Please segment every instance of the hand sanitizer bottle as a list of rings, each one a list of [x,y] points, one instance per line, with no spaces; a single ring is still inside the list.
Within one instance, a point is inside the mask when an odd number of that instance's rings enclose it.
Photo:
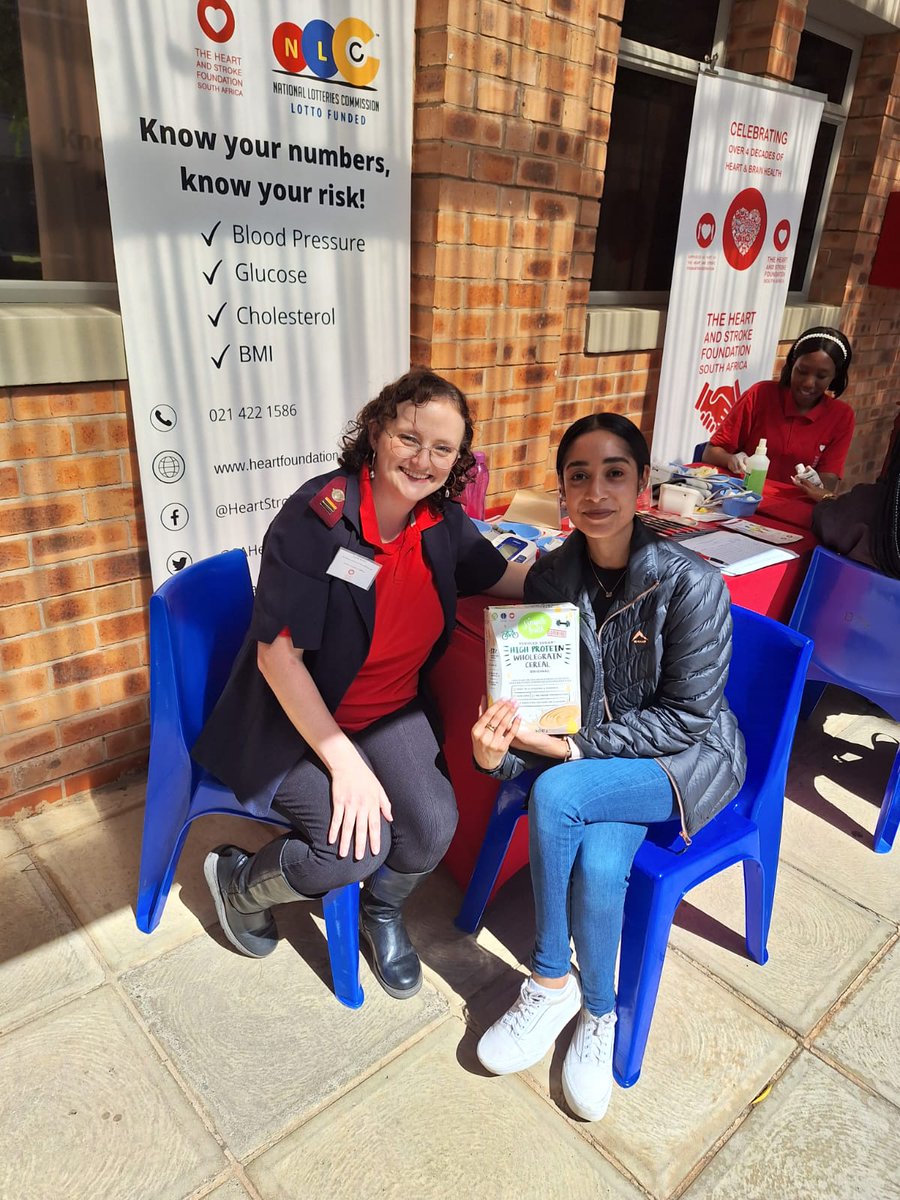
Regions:
[[[823,488],[822,480],[816,470],[811,466],[806,466],[799,462],[796,466],[795,474],[797,478],[814,487]]]
[[[767,442],[765,438],[761,438],[755,452],[747,461],[747,469],[743,482],[745,488],[758,494],[762,495],[764,485],[770,461],[767,455]]]

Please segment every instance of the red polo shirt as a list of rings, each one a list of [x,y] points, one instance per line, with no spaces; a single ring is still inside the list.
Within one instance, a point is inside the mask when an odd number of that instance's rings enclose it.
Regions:
[[[763,381],[750,386],[711,438],[709,443],[734,454],[742,450],[752,456],[761,437],[767,438],[767,452],[770,462],[768,478],[780,482],[790,482],[798,462],[813,467],[820,473],[831,473],[841,476],[854,429],[854,413],[849,405],[827,393],[812,409],[804,412],[797,407],[791,391],[774,381]]]

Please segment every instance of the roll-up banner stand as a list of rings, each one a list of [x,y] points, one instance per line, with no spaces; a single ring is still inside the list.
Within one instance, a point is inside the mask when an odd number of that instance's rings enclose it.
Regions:
[[[708,439],[746,389],[757,380],[770,378],[780,331],[800,217],[824,100],[762,80],[702,70],[698,79],[668,311],[652,449],[653,462],[688,461],[695,444]]]
[[[130,390],[154,584],[197,559],[237,545],[246,548],[255,579],[264,532],[281,504],[306,479],[335,465],[340,430],[364,403],[409,366],[410,200],[414,5],[411,0],[348,0],[347,6],[295,0],[87,0]]]

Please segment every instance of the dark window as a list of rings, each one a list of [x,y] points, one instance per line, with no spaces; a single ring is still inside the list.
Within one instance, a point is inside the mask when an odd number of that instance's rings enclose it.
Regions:
[[[0,0],[0,214],[0,278],[40,279],[40,266],[34,185],[17,5],[13,0]]]
[[[828,171],[838,127],[823,122],[820,126],[812,159],[808,183],[799,225],[789,287],[790,291],[802,291],[818,215],[823,202]]]
[[[842,104],[853,55],[851,48],[804,29],[801,37],[794,80],[796,86],[826,94],[829,101],[838,104]]]
[[[622,37],[689,58],[701,60],[709,53],[713,44],[720,0],[691,0],[687,3],[679,3],[674,0],[626,0],[622,24]]]
[[[29,279],[112,283],[115,278],[108,207],[85,0],[29,0],[28,4],[0,0],[0,279]]]
[[[693,84],[620,67],[617,74],[611,116],[611,128],[591,287],[595,291],[667,291],[670,287],[695,91]]]

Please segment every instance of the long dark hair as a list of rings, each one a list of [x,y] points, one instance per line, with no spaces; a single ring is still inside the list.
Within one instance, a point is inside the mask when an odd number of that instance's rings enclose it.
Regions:
[[[811,328],[803,332],[795,341],[788,352],[779,380],[780,386],[790,387],[792,369],[797,359],[806,354],[822,351],[829,355],[835,367],[835,375],[828,390],[836,397],[841,395],[846,389],[849,383],[849,369],[852,358],[852,348],[849,340],[843,332],[834,328],[821,326]]]
[[[873,559],[883,573],[894,578],[900,578],[900,434],[894,438],[892,453],[881,481],[883,492],[881,507],[873,521],[870,532],[870,546]]]
[[[466,398],[462,391],[449,381],[424,367],[415,367],[394,382],[387,384],[377,396],[369,402],[346,428],[342,437],[339,465],[349,472],[358,473],[372,460],[373,449],[370,426],[379,434],[389,421],[397,416],[398,406],[409,401],[419,407],[433,400],[448,399],[464,419],[464,434],[458,457],[443,488],[428,497],[429,504],[439,512],[443,506],[444,497],[455,498],[463,492],[475,462],[471,447],[474,434],[473,425]]]
[[[636,425],[627,418],[619,414],[610,412],[598,412],[579,419],[566,429],[558,446],[556,460],[556,470],[558,478],[562,482],[563,473],[570,449],[575,440],[585,434],[600,431],[608,432],[616,436],[626,444],[630,457],[635,461],[639,481],[643,475],[644,469],[650,465],[650,451],[644,436]]]

